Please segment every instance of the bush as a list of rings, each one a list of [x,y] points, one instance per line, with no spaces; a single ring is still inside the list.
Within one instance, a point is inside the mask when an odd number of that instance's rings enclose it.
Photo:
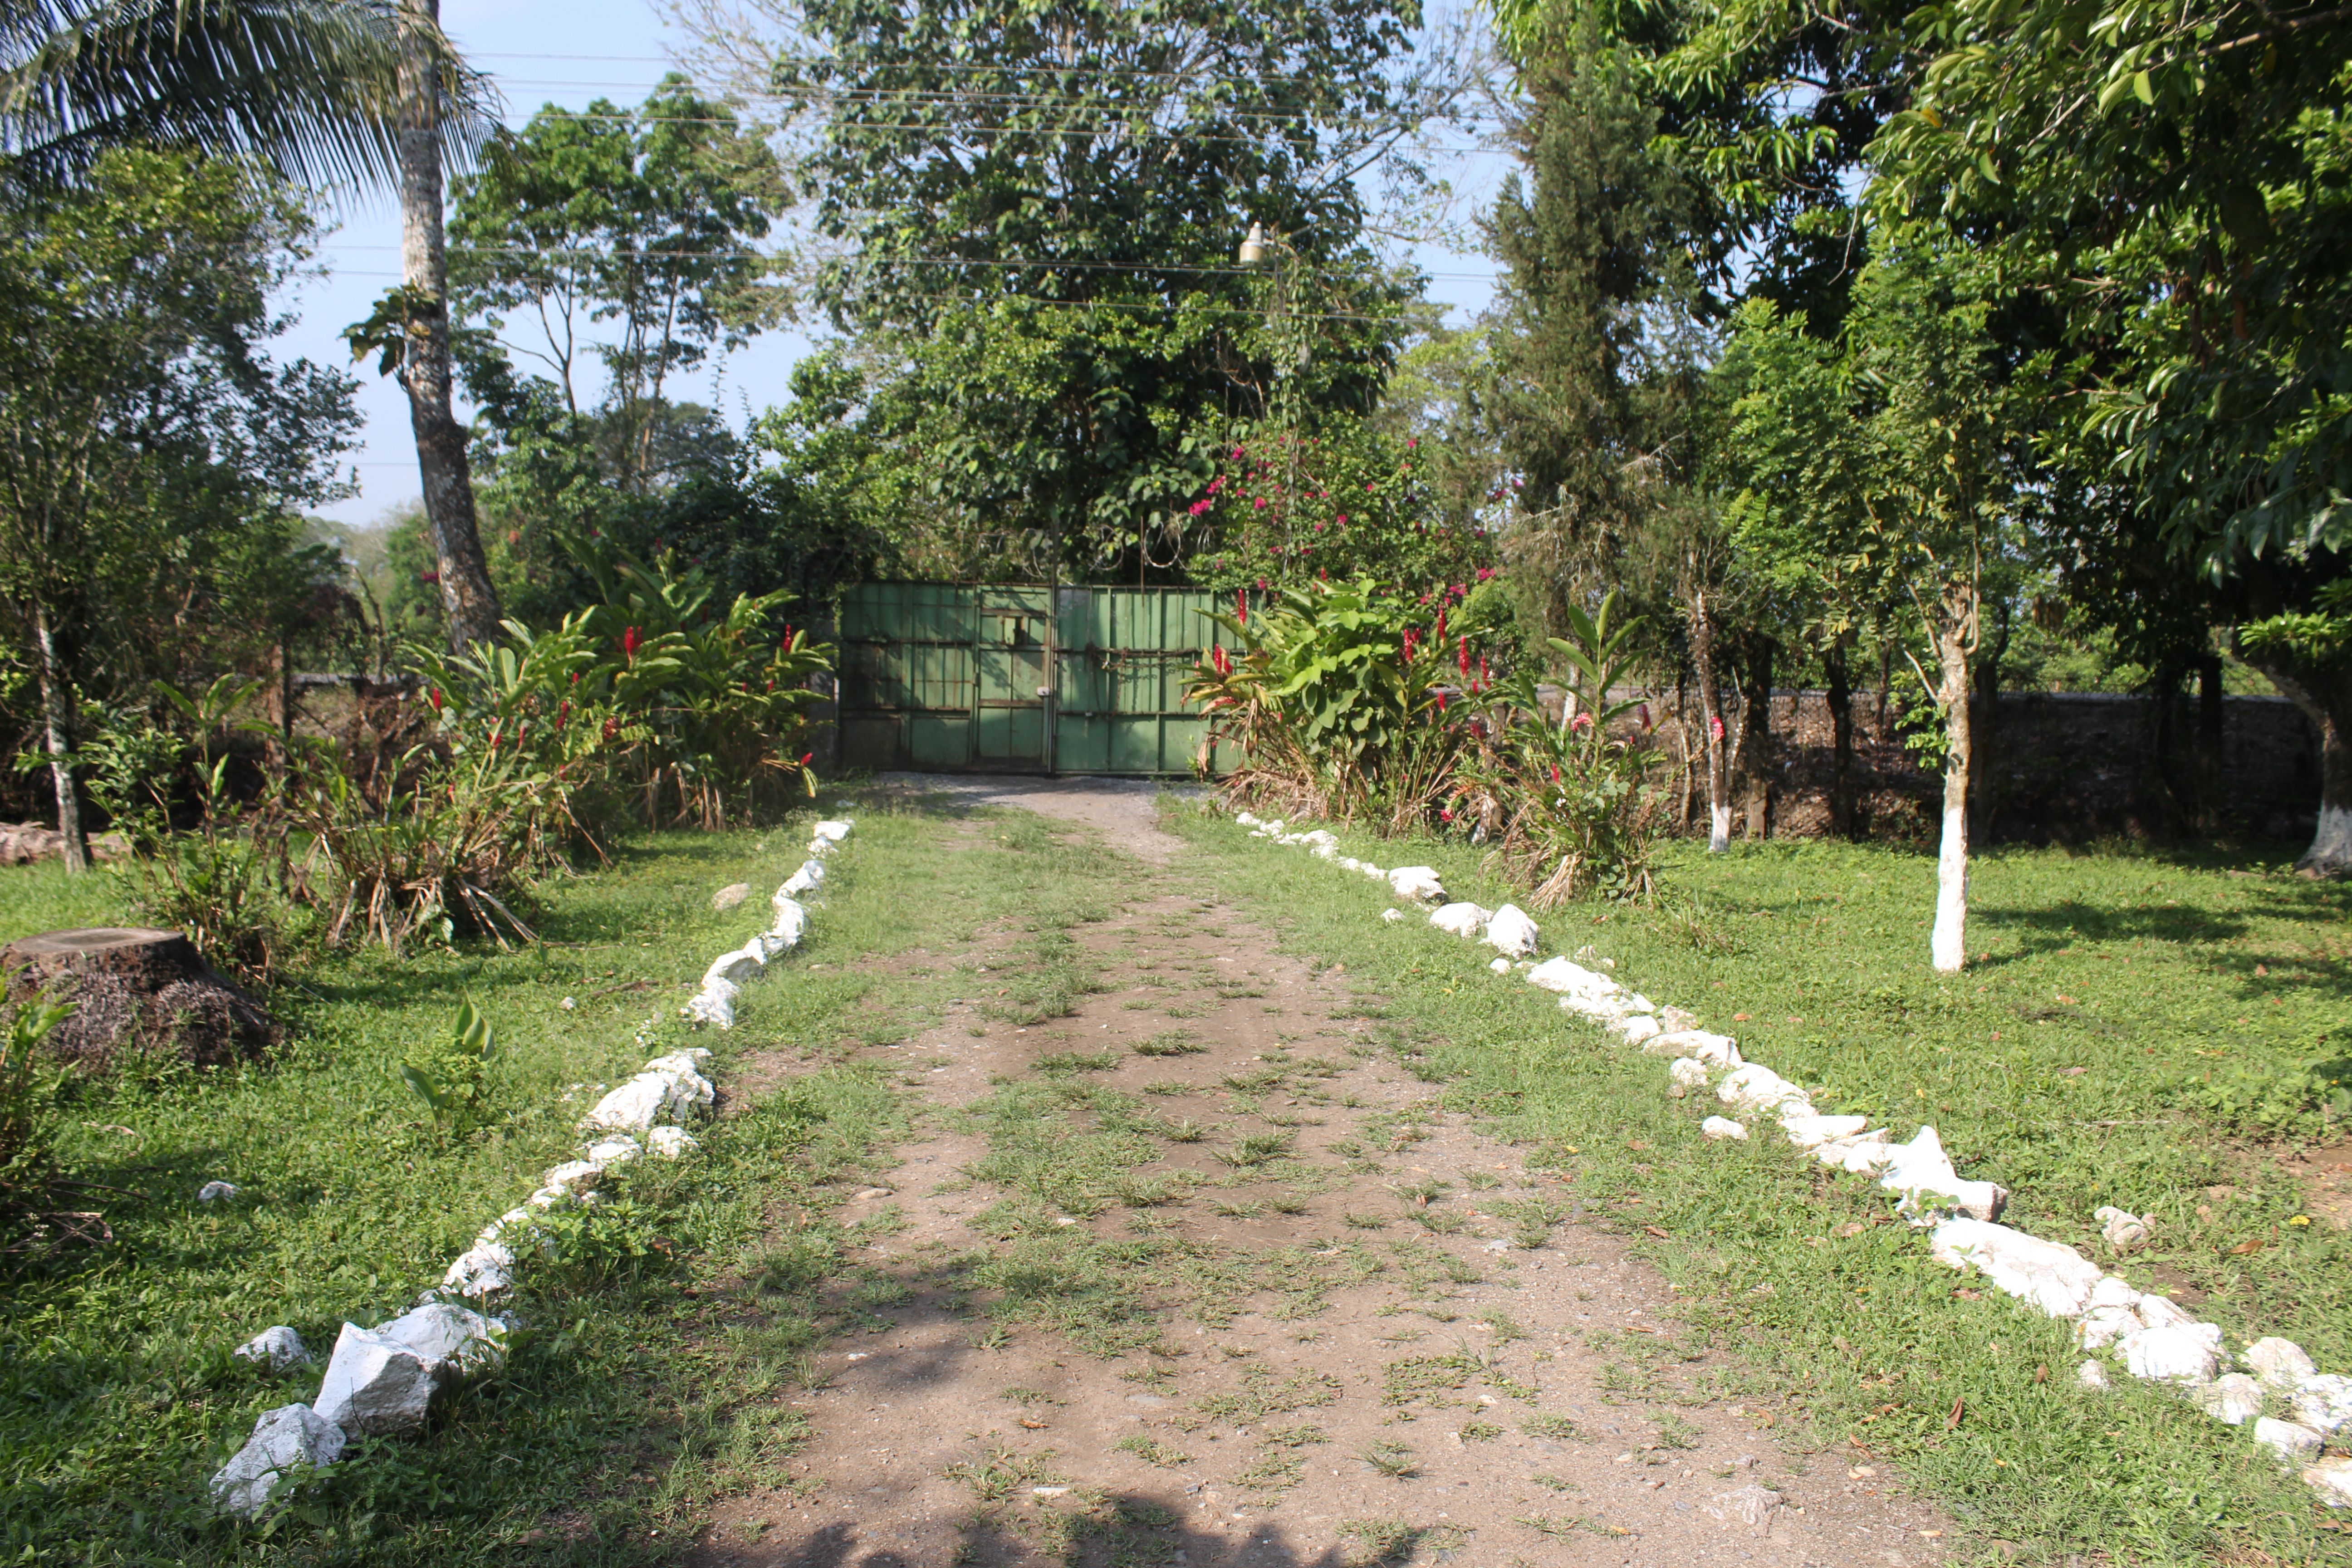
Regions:
[[[1445,598],[1433,609],[1381,591],[1366,580],[1337,584],[1319,581],[1274,593],[1254,616],[1238,595],[1234,615],[1216,616],[1238,651],[1215,647],[1198,668],[1186,698],[1208,709],[1214,743],[1238,746],[1244,758],[1223,785],[1226,802],[1292,815],[1364,820],[1384,832],[1400,832],[1434,821],[1459,758],[1475,737],[1466,696],[1485,689],[1484,668],[1474,676],[1467,639],[1448,644]]]
[[[5,1031],[0,1031],[0,1215],[10,1219],[39,1207],[56,1179],[54,1147],[63,1113],[61,1099],[67,1070],[48,1061],[41,1046],[46,1037],[74,1010],[70,1005],[25,1004],[11,1008]]]
[[[1452,816],[1497,842],[1494,859],[1541,910],[1591,893],[1648,898],[1654,890],[1653,851],[1661,801],[1646,785],[1650,754],[1643,741],[1619,734],[1620,721],[1638,705],[1608,696],[1631,671],[1627,646],[1637,622],[1612,626],[1613,594],[1591,615],[1572,605],[1566,609],[1571,637],[1548,643],[1570,670],[1559,721],[1547,719],[1531,674],[1521,670],[1502,689],[1506,699],[1499,721],[1485,732],[1485,743],[1464,764]]]

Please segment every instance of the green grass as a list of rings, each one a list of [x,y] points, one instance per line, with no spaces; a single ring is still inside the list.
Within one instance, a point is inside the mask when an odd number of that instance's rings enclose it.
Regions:
[[[626,1563],[670,1559],[677,1528],[715,1496],[781,1483],[805,1422],[784,1400],[823,1341],[888,1302],[882,1280],[856,1287],[853,1237],[829,1216],[872,1152],[904,1123],[890,1059],[850,1059],[938,1018],[970,978],[895,955],[950,949],[989,927],[1031,928],[1039,900],[1108,889],[1103,860],[1024,814],[954,826],[937,815],[865,807],[801,951],[749,988],[736,1031],[699,1035],[723,1094],[747,1054],[784,1049],[784,1076],[755,1102],[699,1130],[704,1156],[681,1166],[639,1165],[573,1237],[568,1259],[527,1273],[508,1365],[444,1401],[423,1437],[364,1441],[263,1531],[215,1520],[204,1501],[205,1479],[265,1409],[313,1394],[317,1370],[275,1377],[228,1357],[229,1348],[270,1323],[292,1323],[322,1357],[341,1321],[373,1324],[405,1308],[473,1235],[575,1146],[572,1123],[605,1084],[687,1037],[674,1015],[709,957],[761,926],[765,899],[716,915],[709,895],[732,880],[770,888],[798,863],[804,824],[757,834],[664,836],[627,847],[608,869],[541,888],[530,913],[547,942],[514,954],[481,948],[336,956],[310,965],[271,997],[291,1037],[264,1062],[207,1075],[148,1068],[75,1086],[62,1159],[72,1175],[121,1189],[102,1200],[115,1243],[0,1277],[0,1560],[89,1563]],[[400,1057],[440,1037],[461,996],[471,996],[499,1031],[488,1126],[470,1137],[441,1139],[394,1074]],[[120,884],[35,868],[0,872],[0,942],[33,930],[122,920]],[[1024,1006],[1084,979],[1063,953]],[[214,1177],[237,1184],[235,1201],[199,1206],[194,1191]]]
[[[2015,1194],[2009,1219],[2177,1298],[2233,1336],[2291,1336],[2330,1369],[2352,1369],[2352,1250],[2343,1231],[2308,1222],[2276,1152],[2346,1134],[2311,1068],[2352,1048],[2352,892],[2219,855],[1997,849],[1976,862],[1969,970],[1937,977],[1926,963],[1935,869],[1930,856],[1810,842],[1665,853],[1662,907],[1580,905],[1543,919],[1547,952],[1593,946],[1625,984],[1739,1037],[1744,1054],[1811,1087],[1823,1108],[1867,1113],[1902,1136],[1932,1121],[1964,1174],[1998,1179]],[[1398,1066],[1507,1139],[1681,1287],[1698,1346],[1735,1346],[1779,1388],[1764,1405],[1779,1433],[1893,1458],[1979,1534],[2037,1556],[2097,1551],[2131,1563],[2188,1563],[2232,1550],[2294,1563],[2352,1560],[2307,1490],[2259,1457],[2245,1435],[2126,1377],[2103,1400],[2075,1391],[2069,1331],[1940,1267],[1868,1183],[1826,1173],[1774,1140],[1709,1145],[1696,1132],[1712,1098],[1667,1099],[1663,1060],[1611,1044],[1532,988],[1486,973],[1484,952],[1412,921],[1383,923],[1381,889],[1188,811],[1168,812],[1223,887],[1318,964],[1341,963]],[[1452,895],[1494,905],[1512,896],[1459,844],[1356,841],[1349,852],[1438,866]],[[2153,1244],[2119,1258],[2100,1242],[2091,1211],[2109,1203],[2152,1217]],[[1549,1208],[1507,1216],[1532,1241],[1561,1215]]]

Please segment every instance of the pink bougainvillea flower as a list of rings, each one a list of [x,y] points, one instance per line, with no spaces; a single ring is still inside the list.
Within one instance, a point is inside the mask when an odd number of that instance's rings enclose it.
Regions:
[[[1723,741],[1726,732],[1723,721],[1719,716],[1709,719],[1709,731],[1711,738],[1717,742]]]
[[[1343,513],[1337,516],[1336,521],[1336,526],[1345,527],[1349,521],[1348,515]]]
[[[1496,574],[1494,569],[1482,567],[1477,569],[1477,580],[1482,583],[1489,580]]]
[[[1442,808],[1439,814],[1442,821],[1451,824],[1454,819],[1454,812],[1450,808]]]
[[[1267,500],[1263,497],[1255,499],[1254,503],[1255,510],[1265,510],[1268,504]]]
[[[1571,729],[1580,731],[1590,729],[1593,722],[1592,715],[1588,710],[1576,714],[1571,721]]]

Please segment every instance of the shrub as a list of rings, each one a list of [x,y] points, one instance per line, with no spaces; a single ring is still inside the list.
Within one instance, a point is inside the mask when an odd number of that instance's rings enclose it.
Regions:
[[[1503,715],[1463,768],[1453,815],[1496,842],[1494,858],[1505,874],[1528,889],[1532,906],[1544,910],[1592,892],[1646,898],[1654,891],[1653,849],[1660,801],[1646,786],[1650,753],[1642,739],[1622,735],[1619,723],[1637,704],[1609,696],[1630,672],[1629,643],[1637,623],[1613,624],[1614,595],[1591,614],[1568,605],[1570,637],[1548,643],[1570,671],[1559,721],[1547,718],[1532,675],[1522,669],[1504,688]]]
[[[1253,616],[1241,597],[1232,616],[1217,616],[1237,651],[1213,647],[1186,694],[1211,712],[1213,742],[1240,747],[1244,758],[1223,785],[1226,802],[1296,815],[1365,820],[1383,831],[1401,832],[1433,820],[1461,755],[1474,740],[1474,721],[1465,698],[1485,689],[1484,668],[1474,676],[1467,639],[1448,643],[1444,600],[1431,607],[1382,592],[1368,582],[1316,583],[1275,593]]]
[[[10,1009],[5,1029],[0,1032],[0,1215],[11,1218],[38,1206],[56,1180],[54,1145],[62,1116],[61,1102],[66,1069],[48,1061],[41,1047],[46,1037],[74,1010],[71,1005],[26,1003]]]

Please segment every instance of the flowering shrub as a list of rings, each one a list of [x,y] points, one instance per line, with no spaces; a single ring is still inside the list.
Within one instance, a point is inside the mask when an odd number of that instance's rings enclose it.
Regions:
[[[1465,696],[1484,687],[1483,658],[1474,655],[1467,639],[1449,639],[1445,624],[1451,595],[1431,607],[1381,592],[1368,582],[1313,583],[1276,591],[1254,614],[1238,592],[1234,614],[1216,617],[1238,651],[1212,647],[1186,694],[1212,715],[1212,742],[1239,746],[1245,759],[1223,786],[1229,803],[1336,818],[1370,818],[1393,832],[1433,819],[1474,721]]]
[[[1244,437],[1224,449],[1216,472],[1188,509],[1192,523],[1210,525],[1213,541],[1193,562],[1199,578],[1217,588],[1365,579],[1402,592],[1405,584],[1473,581],[1481,567],[1492,569],[1497,555],[1491,537],[1435,518],[1419,472],[1421,461],[1414,442],[1379,435],[1352,421],[1350,430],[1324,435],[1276,429]]]
[[[1646,722],[1646,706],[1609,697],[1630,675],[1629,641],[1637,623],[1612,625],[1613,594],[1591,614],[1568,605],[1570,637],[1547,644],[1568,669],[1559,720],[1549,720],[1531,673],[1522,669],[1499,689],[1498,721],[1482,733],[1483,744],[1463,762],[1452,806],[1454,817],[1496,843],[1495,858],[1507,875],[1527,889],[1536,909],[1550,908],[1591,892],[1645,898],[1654,890],[1652,852],[1663,801],[1647,784],[1649,750],[1645,734],[1623,735],[1621,721],[1638,711]]]
[[[646,826],[684,819],[714,828],[725,822],[730,797],[748,810],[761,779],[783,775],[812,795],[806,710],[816,699],[808,678],[831,667],[831,649],[791,626],[773,636],[767,621],[782,595],[740,595],[723,615],[710,613],[708,580],[622,556],[584,552],[583,563],[606,588],[606,601],[543,633],[509,621],[507,642],[452,656],[423,646],[409,649],[433,717],[432,733],[383,775],[392,782],[374,794],[362,788],[331,754],[314,752],[296,791],[298,822],[310,833],[335,911],[327,927],[330,943],[357,930],[395,951],[415,933],[452,935],[458,921],[501,942],[534,935],[507,900],[511,889],[562,861],[571,845],[602,854],[601,841],[627,802],[639,802]]]

